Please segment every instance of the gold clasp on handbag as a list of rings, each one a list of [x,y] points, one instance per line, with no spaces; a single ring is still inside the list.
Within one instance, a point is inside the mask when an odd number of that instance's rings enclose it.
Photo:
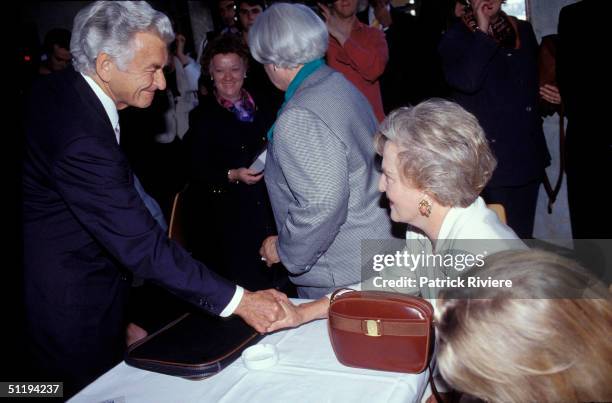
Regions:
[[[381,336],[380,327],[380,320],[364,320],[363,322],[365,334],[368,336],[376,337]]]

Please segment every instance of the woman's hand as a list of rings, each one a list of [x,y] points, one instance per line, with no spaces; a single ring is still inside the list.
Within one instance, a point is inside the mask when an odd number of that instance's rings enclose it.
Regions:
[[[248,185],[252,185],[260,181],[263,177],[264,173],[255,171],[251,169],[242,167],[244,168],[231,169],[228,176],[229,180],[233,182],[238,181],[242,182]]]
[[[496,19],[501,7],[501,1],[497,0],[473,0],[472,3],[473,10],[478,24],[479,29],[485,33],[487,33],[491,22]]]
[[[274,264],[280,262],[280,260],[277,249],[277,244],[278,236],[268,236],[263,242],[259,252],[268,267],[270,267]]]
[[[272,332],[279,329],[296,327],[316,319],[322,319],[327,317],[330,300],[326,297],[323,297],[318,300],[301,304],[302,305],[293,305],[290,301],[280,300],[276,299],[284,311],[285,317],[273,323],[267,328],[267,332]]]
[[[290,301],[277,301],[282,308],[284,312],[284,318],[273,323],[266,329],[266,332],[272,332],[280,329],[297,327],[305,322],[300,307],[295,305]]]
[[[539,92],[542,99],[552,104],[558,105],[562,102],[561,98],[560,93],[557,87],[553,85],[549,84],[545,84],[545,85],[540,87]]]

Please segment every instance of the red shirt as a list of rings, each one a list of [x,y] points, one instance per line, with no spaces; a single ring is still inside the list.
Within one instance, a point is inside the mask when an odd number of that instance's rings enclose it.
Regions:
[[[372,106],[378,120],[382,121],[385,115],[383,109],[379,82],[379,78],[383,73],[388,60],[388,49],[384,34],[381,30],[370,27],[356,20],[349,37],[343,47],[331,34],[327,54],[327,61],[328,65],[339,71],[364,94]]]

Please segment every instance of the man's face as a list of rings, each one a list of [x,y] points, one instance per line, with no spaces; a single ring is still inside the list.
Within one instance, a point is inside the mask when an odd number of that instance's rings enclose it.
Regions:
[[[165,42],[155,34],[142,32],[136,34],[132,41],[132,51],[133,57],[124,69],[120,69],[114,62],[108,81],[109,92],[119,110],[129,106],[134,106],[140,108],[146,108],[152,103],[155,91],[165,89],[166,83],[163,72],[163,68],[167,61],[167,48]]]
[[[48,61],[48,66],[51,71],[57,71],[62,70],[70,64],[71,60],[71,54],[69,50],[54,44],[53,47],[53,52],[49,56]]]
[[[333,4],[333,10],[336,15],[343,18],[348,18],[353,16],[356,14],[358,5],[358,0],[336,0]]]
[[[261,6],[257,5],[252,6],[244,2],[239,4],[239,8],[238,10],[240,22],[242,27],[245,32],[248,32],[250,28],[254,23],[256,19],[261,13],[263,10]]]
[[[218,3],[218,8],[220,16],[224,25],[228,27],[234,26],[235,22],[235,5],[233,0],[223,0]]]

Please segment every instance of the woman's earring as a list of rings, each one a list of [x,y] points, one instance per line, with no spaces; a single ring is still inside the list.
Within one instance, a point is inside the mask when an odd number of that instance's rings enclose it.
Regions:
[[[418,205],[418,209],[420,214],[425,217],[429,217],[431,213],[432,204],[431,203],[428,199],[424,197],[425,198],[421,199]]]

